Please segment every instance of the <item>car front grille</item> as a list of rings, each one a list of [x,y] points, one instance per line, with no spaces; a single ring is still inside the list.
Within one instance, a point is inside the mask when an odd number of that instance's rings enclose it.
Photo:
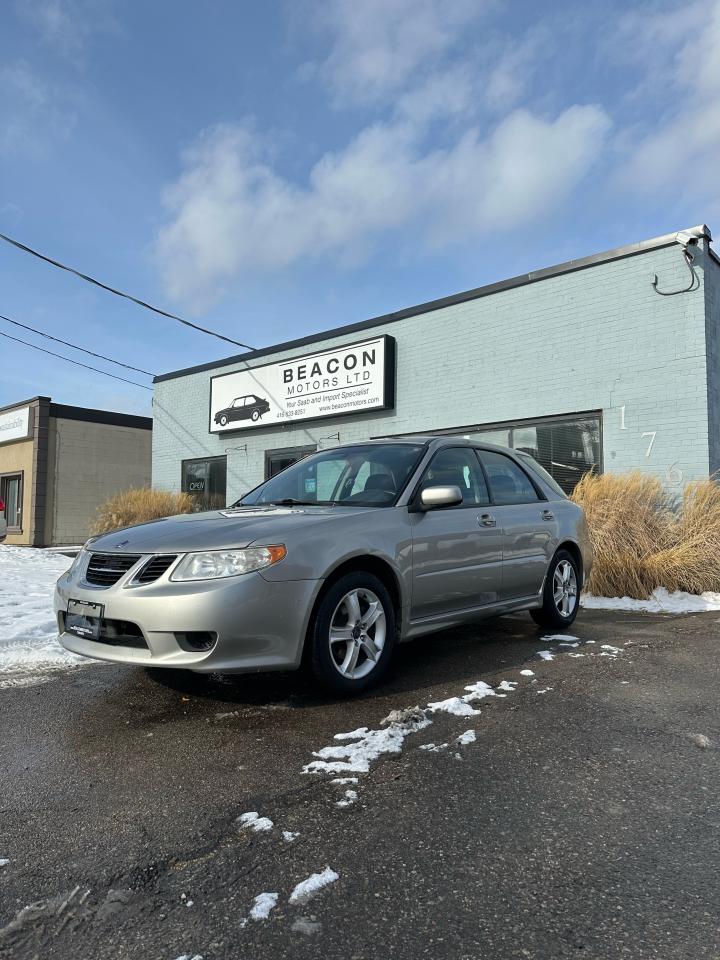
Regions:
[[[133,583],[140,584],[148,584],[153,582],[165,573],[176,559],[178,555],[159,555],[153,557],[143,566],[139,572],[133,579]]]
[[[85,577],[86,582],[95,585],[107,587],[115,584],[141,559],[141,555],[129,554],[115,554],[91,553]]]

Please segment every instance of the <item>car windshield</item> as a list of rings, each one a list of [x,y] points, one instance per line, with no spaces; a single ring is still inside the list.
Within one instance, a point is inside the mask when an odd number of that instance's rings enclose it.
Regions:
[[[243,497],[235,505],[278,504],[329,505],[327,504],[382,507],[394,504],[418,462],[424,448],[421,444],[389,443],[337,447],[313,454],[290,466]]]

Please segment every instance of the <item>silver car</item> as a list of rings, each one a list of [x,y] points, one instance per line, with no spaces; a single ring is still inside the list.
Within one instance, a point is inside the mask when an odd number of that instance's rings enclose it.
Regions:
[[[456,437],[432,437],[367,442],[332,448],[308,456],[254,489],[229,509],[165,518],[89,540],[57,585],[55,603],[62,646],[78,654],[122,663],[208,672],[242,672],[297,669],[305,661],[322,682],[340,694],[361,691],[384,676],[396,643],[482,617],[526,609],[540,625],[554,629],[568,627],[577,615],[581,585],[591,569],[592,556],[584,515],[530,455]]]

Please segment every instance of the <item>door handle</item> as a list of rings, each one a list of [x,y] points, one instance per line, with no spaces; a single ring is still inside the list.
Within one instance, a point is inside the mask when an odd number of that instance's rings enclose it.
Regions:
[[[486,513],[478,516],[477,520],[479,525],[483,526],[492,527],[496,526],[496,519],[490,514]]]
[[[542,511],[542,519],[548,521],[554,520],[554,514],[550,509],[546,509]]]

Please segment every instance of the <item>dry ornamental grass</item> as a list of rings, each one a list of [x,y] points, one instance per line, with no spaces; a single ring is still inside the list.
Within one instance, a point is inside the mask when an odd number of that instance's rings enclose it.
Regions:
[[[594,564],[587,586],[590,593],[600,596],[625,596],[645,600],[656,587],[664,587],[671,592],[678,590],[699,594],[705,591],[720,592],[720,487],[712,478],[687,484],[680,502],[674,501],[657,478],[636,472],[625,474],[586,475],[575,489],[572,499],[584,508],[594,549]]]
[[[188,493],[175,493],[147,488],[138,488],[125,491],[109,499],[98,509],[96,518],[91,528],[91,534],[96,535],[161,518],[194,511],[194,501]]]

